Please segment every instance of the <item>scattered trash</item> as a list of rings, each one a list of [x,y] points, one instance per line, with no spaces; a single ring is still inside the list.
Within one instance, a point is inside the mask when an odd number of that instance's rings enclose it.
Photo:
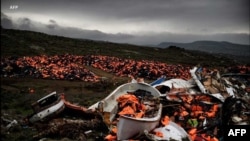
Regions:
[[[11,127],[17,126],[15,125],[19,125],[18,124],[17,120],[13,119],[15,120],[10,120],[3,117],[1,117],[1,126],[4,125],[5,125],[4,129],[5,127],[8,131]]]
[[[128,83],[123,84],[119,86],[105,98],[87,108],[73,104],[66,100],[63,94],[58,95],[54,92],[44,97],[37,101],[32,105],[35,114],[28,116],[30,124],[35,125],[39,133],[33,137],[39,139],[45,138],[53,136],[65,137],[78,140],[87,140],[88,136],[97,130],[102,130],[107,129],[107,133],[101,132],[99,137],[103,140],[111,141],[116,140],[151,140],[155,141],[160,140],[192,141],[195,140],[215,141],[223,138],[223,129],[224,125],[250,125],[250,114],[249,75],[235,74],[228,74],[220,75],[219,70],[208,71],[205,69],[194,67],[190,72],[192,78],[188,80],[174,78],[166,80],[165,76],[149,84],[142,81],[135,81],[135,79]],[[62,116],[66,111],[70,114],[76,113],[73,119],[69,117],[66,118]],[[6,127],[8,128],[18,123],[13,120]]]

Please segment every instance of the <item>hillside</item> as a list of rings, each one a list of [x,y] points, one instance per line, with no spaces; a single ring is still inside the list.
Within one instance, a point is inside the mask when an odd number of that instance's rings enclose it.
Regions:
[[[250,57],[250,46],[248,45],[244,45],[227,42],[208,41],[195,41],[197,42],[185,43],[181,43],[167,42],[163,42],[157,45],[157,47],[165,48],[171,46],[176,46],[189,50],[196,50],[214,54],[220,54],[222,55],[231,57],[238,60],[247,62],[249,63],[248,61]]]
[[[53,36],[41,33],[26,31],[1,29],[1,59],[5,57],[12,56],[20,57],[25,56],[30,56],[43,54],[50,55],[56,55],[68,53],[70,54],[81,55],[99,54],[103,55],[116,56],[122,58],[156,60],[168,63],[194,65],[200,64],[213,67],[220,66],[226,66],[235,65],[235,62],[224,57],[196,51],[191,51],[181,48],[173,46],[166,48],[158,48],[138,46],[126,44],[117,44],[108,42],[88,40],[65,38],[66,37]],[[110,73],[104,72],[103,70],[94,68],[90,66],[84,66],[89,70],[98,75],[113,79],[104,79],[100,82],[94,83],[76,80],[39,79],[37,79],[26,77],[1,77],[1,114],[5,118],[11,120],[16,120],[21,123],[23,118],[33,113],[31,106],[32,103],[45,95],[55,91],[58,93],[64,93],[67,100],[78,105],[87,107],[99,101],[105,97],[116,88],[131,79],[127,77],[117,77]],[[22,126],[18,125],[8,130],[1,128],[1,136],[2,140],[11,141],[21,140],[30,141],[34,141],[33,136],[39,133],[33,126]],[[98,140],[98,137],[105,135],[103,129],[101,133],[94,131],[87,136],[91,140]],[[44,139],[52,141],[50,138],[42,138]],[[63,138],[62,140],[69,140],[71,139]],[[35,90],[32,92],[29,90]]]
[[[139,46],[127,44],[121,44],[102,41],[87,40],[81,39],[75,39],[57,36],[54,36],[36,32],[7,29],[6,29],[1,28],[1,57],[10,56],[30,56],[44,54],[48,55],[63,54],[67,53],[77,55],[88,55],[97,54],[110,56],[114,56],[122,58],[140,59],[159,61],[172,64],[181,64],[194,65],[201,64],[211,66],[226,66],[230,65],[235,64],[235,61],[219,55],[211,54],[198,51],[192,51],[177,47],[160,48],[154,47]]]

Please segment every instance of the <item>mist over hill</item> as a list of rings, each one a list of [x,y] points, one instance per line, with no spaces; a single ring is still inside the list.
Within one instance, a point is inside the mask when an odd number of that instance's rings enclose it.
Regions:
[[[104,55],[111,56],[128,59],[142,60],[142,59],[155,61],[159,61],[167,63],[176,64],[180,64],[193,65],[202,64],[210,66],[227,66],[232,64],[241,63],[246,63],[246,59],[243,57],[241,61],[236,60],[233,58],[229,58],[226,56],[205,52],[194,50],[185,49],[178,45],[169,47],[167,44],[164,48],[162,47],[154,47],[142,46],[130,44],[125,44],[102,41],[82,39],[77,39],[59,36],[51,35],[46,34],[37,32],[20,30],[8,29],[1,28],[1,57],[10,56],[17,56],[15,57],[23,56],[46,55],[64,54],[85,55]],[[248,52],[243,46],[244,52]]]
[[[195,50],[202,51],[210,53],[215,53],[231,55],[240,56],[246,56],[250,57],[250,45],[244,45],[227,42],[209,41],[194,41],[196,42],[187,43],[183,43],[167,42],[163,42],[157,45],[157,47],[165,48],[166,47],[172,46],[176,46],[189,50]]]
[[[186,43],[167,42],[163,42],[155,46],[157,47],[166,48],[170,46],[175,46],[186,49],[187,50],[193,50],[205,52],[212,54],[222,55],[223,56],[234,59],[236,61],[244,62],[246,63],[250,63],[249,59],[250,57],[250,45],[246,45],[238,44],[222,41],[221,42],[215,41],[194,41],[196,42]]]

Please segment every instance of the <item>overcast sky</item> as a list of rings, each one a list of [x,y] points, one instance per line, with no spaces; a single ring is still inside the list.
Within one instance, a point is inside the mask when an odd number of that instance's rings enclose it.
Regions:
[[[145,45],[150,44],[158,44],[161,42],[179,42],[183,43],[201,40],[226,41],[243,44],[250,44],[249,38],[250,26],[250,13],[249,9],[250,5],[249,0],[1,0],[1,25],[5,28],[10,28],[37,31],[55,35],[60,35],[69,37],[90,39],[97,40],[102,40],[114,42],[125,43],[140,44]]]

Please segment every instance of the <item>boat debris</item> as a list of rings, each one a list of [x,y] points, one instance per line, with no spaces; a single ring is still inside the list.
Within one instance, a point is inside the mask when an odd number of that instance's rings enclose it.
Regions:
[[[55,116],[60,113],[60,112],[64,110],[65,106],[63,99],[62,100],[60,94],[55,93],[57,92],[53,92],[49,94],[33,103],[31,105],[34,112],[33,114],[29,116],[28,120],[32,123],[39,121],[43,121],[49,119],[51,117]]]
[[[104,117],[104,121],[110,128],[110,134],[105,137],[105,140],[124,140],[133,139],[133,137],[144,132],[145,129],[150,131],[154,129],[154,128],[158,126],[161,118],[162,109],[162,105],[160,102],[160,95],[159,91],[150,85],[146,83],[142,82],[132,82],[130,83],[123,84],[115,89],[111,94],[101,101],[89,107],[89,109],[96,109],[102,112]]]
[[[201,140],[208,141],[218,141],[223,139],[223,128],[227,125],[250,125],[250,88],[249,75],[235,74],[220,74],[218,70],[211,71],[201,68],[195,67],[189,71],[192,78],[188,80],[173,78],[166,80],[166,77],[162,77],[155,81],[149,84],[142,80],[136,80],[132,77],[132,81],[119,86],[106,97],[91,106],[87,108],[79,105],[73,104],[66,100],[64,94],[57,94],[54,92],[44,97],[32,104],[34,114],[28,117],[29,124],[36,125],[39,134],[34,135],[34,139],[40,139],[46,137],[51,137],[56,136],[85,141],[89,135],[96,131],[100,131],[100,140],[112,141],[117,140],[147,140],[157,141],[164,140],[187,141]],[[66,113],[72,116],[64,116]]]
[[[3,117],[1,117],[1,128],[3,125],[3,129],[4,127],[7,131],[8,130],[13,127],[17,125],[18,125],[18,121],[14,119],[15,120],[10,120]]]

